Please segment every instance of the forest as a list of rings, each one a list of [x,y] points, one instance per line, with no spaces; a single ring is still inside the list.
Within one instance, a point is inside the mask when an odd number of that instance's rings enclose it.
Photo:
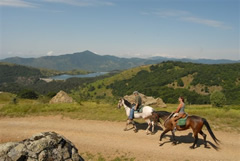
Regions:
[[[240,63],[226,64],[202,64],[169,61],[158,64],[142,66],[118,72],[120,71],[115,71],[107,75],[91,78],[71,78],[64,81],[59,81],[55,80],[48,83],[39,79],[58,73],[55,71],[45,71],[35,68],[18,65],[0,63],[0,91],[9,92],[17,94],[26,89],[31,90],[40,95],[47,95],[50,93],[56,93],[61,90],[63,90],[69,93],[77,93],[77,95],[82,95],[78,98],[91,99],[112,99],[126,95],[132,94],[132,92],[136,90],[148,96],[158,97],[162,98],[165,103],[176,103],[179,96],[184,96],[189,104],[210,104],[210,94],[215,91],[220,91],[225,95],[227,104],[240,104]],[[100,81],[103,83],[98,83]]]
[[[178,97],[183,96],[187,98],[188,103],[197,104],[209,104],[210,102],[209,96],[211,92],[208,90],[212,87],[220,87],[216,89],[223,89],[221,90],[225,95],[227,100],[227,104],[240,104],[240,63],[230,64],[218,64],[214,65],[200,64],[177,62],[170,61],[159,64],[150,66],[150,71],[145,70],[138,72],[135,76],[130,79],[116,81],[109,85],[112,90],[113,95],[118,96],[122,96],[131,93],[136,90],[147,95],[157,97],[161,97],[165,102],[170,103],[176,103]],[[196,87],[197,85],[201,85],[203,94],[196,92],[196,88],[191,90],[192,87]],[[188,84],[183,82],[183,77],[189,77],[190,75],[193,79]],[[169,87],[169,84],[175,84],[175,87]]]

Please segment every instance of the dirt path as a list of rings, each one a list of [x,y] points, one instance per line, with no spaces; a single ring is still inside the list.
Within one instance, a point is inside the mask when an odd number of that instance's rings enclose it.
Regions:
[[[145,125],[140,125],[141,128],[138,133],[134,133],[132,130],[128,131],[123,131],[125,124],[124,122],[95,121],[83,120],[74,120],[67,118],[62,118],[59,116],[53,116],[43,117],[38,116],[39,117],[11,118],[0,118],[0,143],[12,141],[19,141],[30,137],[34,134],[47,131],[54,131],[64,136],[73,142],[79,150],[79,153],[89,152],[93,154],[101,153],[104,157],[113,158],[117,156],[125,155],[129,158],[136,158],[136,160],[192,160],[227,160],[231,161],[236,160],[240,160],[240,134],[215,131],[214,132],[216,136],[222,143],[218,151],[213,148],[210,144],[208,144],[210,148],[204,148],[202,139],[200,135],[199,147],[193,150],[188,147],[193,144],[193,139],[191,136],[191,130],[182,132],[176,132],[177,139],[182,142],[174,147],[169,140],[170,132],[163,140],[164,145],[159,146],[159,137],[162,131],[159,129],[155,135],[145,135]],[[214,143],[207,131],[203,131],[208,135],[207,140]]]

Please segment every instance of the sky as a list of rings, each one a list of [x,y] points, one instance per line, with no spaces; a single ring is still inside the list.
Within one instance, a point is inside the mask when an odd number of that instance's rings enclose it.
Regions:
[[[190,58],[195,59],[199,58],[240,60],[240,0],[0,0],[0,59],[17,56],[22,57],[36,57],[69,54],[89,50],[100,55],[112,55],[120,57],[130,57],[145,58],[157,56],[180,58]]]

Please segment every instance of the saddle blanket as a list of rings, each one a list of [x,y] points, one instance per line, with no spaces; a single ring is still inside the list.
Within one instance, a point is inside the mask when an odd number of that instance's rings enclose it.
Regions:
[[[182,126],[186,125],[186,121],[188,117],[188,113],[185,118],[181,118],[177,121],[177,125]]]

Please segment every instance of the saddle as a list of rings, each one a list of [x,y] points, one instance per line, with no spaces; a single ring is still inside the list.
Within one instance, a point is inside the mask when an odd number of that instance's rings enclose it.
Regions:
[[[143,109],[144,105],[140,105],[136,111],[133,112],[136,113],[142,113],[143,111]]]
[[[188,116],[187,112],[184,118],[180,118],[177,122],[177,125],[180,126],[185,126],[186,125],[186,121],[188,117]]]

